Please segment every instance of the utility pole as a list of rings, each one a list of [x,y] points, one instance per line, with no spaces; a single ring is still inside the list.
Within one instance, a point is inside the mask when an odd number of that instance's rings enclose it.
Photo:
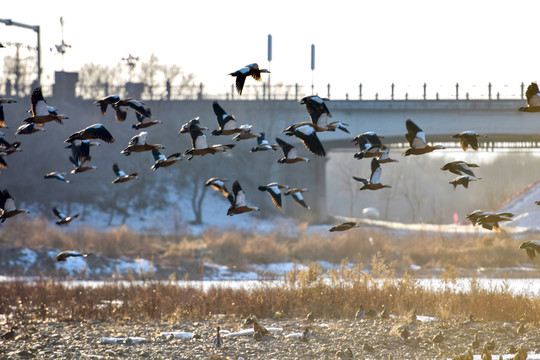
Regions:
[[[17,22],[13,21],[10,19],[0,19],[0,22],[3,23],[8,26],[16,26],[32,30],[36,32],[37,36],[37,66],[38,70],[37,85],[41,87],[41,76],[42,72],[41,63],[41,57],[40,34],[40,26],[38,25],[35,26],[24,24]]]
[[[315,61],[315,46],[313,43],[311,46],[311,61],[312,79],[312,86],[311,84],[312,91],[312,95],[314,95],[314,79]]]
[[[271,67],[270,66],[272,59],[272,36],[270,33],[268,36],[268,54],[267,58],[268,62],[268,70],[271,71]],[[271,73],[269,73],[268,78],[268,100],[272,99],[271,98],[271,77],[270,79]]]

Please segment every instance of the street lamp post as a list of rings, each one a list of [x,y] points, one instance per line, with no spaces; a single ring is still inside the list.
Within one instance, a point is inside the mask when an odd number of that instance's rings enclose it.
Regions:
[[[13,21],[10,19],[0,19],[0,22],[3,23],[8,26],[16,26],[28,29],[30,29],[36,32],[37,36],[37,64],[38,72],[37,85],[40,86],[41,84],[41,76],[42,72],[41,63],[41,57],[40,34],[40,26],[38,25],[28,25]]]

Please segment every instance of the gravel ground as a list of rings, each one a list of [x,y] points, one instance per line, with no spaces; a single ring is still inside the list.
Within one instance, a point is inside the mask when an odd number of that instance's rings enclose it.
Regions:
[[[484,343],[494,341],[493,358],[497,359],[500,354],[513,354],[520,345],[525,345],[529,351],[529,359],[540,352],[540,330],[530,324],[519,330],[518,324],[471,321],[442,321],[420,317],[424,321],[393,317],[388,319],[336,320],[317,319],[310,321],[303,319],[260,319],[260,324],[268,328],[282,328],[259,341],[251,335],[241,336],[225,336],[229,332],[251,329],[249,325],[242,326],[242,320],[234,316],[217,315],[197,323],[184,320],[176,323],[158,322],[149,323],[133,322],[60,322],[48,321],[27,323],[19,325],[13,340],[0,340],[0,359],[36,358],[47,359],[121,359],[125,358],[140,359],[328,359],[450,359],[471,349],[478,360]],[[306,327],[310,327],[310,336],[306,343],[286,335],[303,332]],[[215,348],[213,344],[217,326],[221,326],[224,343],[222,348]],[[444,339],[439,343],[431,341],[441,331]],[[410,335],[407,340],[400,337],[406,327]],[[473,338],[477,334],[479,346],[473,347]],[[2,324],[3,333],[8,330],[8,324]],[[351,350],[354,357],[348,357],[347,347]],[[175,332],[178,339],[172,334],[164,335],[163,332]]]

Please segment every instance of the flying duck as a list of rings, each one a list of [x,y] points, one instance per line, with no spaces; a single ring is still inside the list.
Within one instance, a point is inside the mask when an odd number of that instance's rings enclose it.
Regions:
[[[228,113],[219,105],[217,101],[213,101],[213,109],[216,116],[219,128],[218,130],[214,130],[211,134],[216,136],[223,135],[231,135],[243,131],[237,127],[237,123],[234,116]],[[251,128],[251,125],[242,125],[243,129],[247,129]]]
[[[321,156],[325,156],[326,154],[322,144],[317,136],[316,131],[312,123],[308,123],[297,127],[292,130],[287,129],[283,131],[288,136],[294,136],[298,138],[304,145],[309,151],[316,155]]]
[[[0,104],[7,103],[9,104],[13,103],[17,103],[17,101],[12,98],[8,98],[0,97]]]
[[[467,151],[469,146],[470,145],[472,149],[478,151],[479,147],[477,138],[480,137],[486,137],[474,131],[464,131],[459,133],[451,136],[453,137],[451,138],[459,138],[460,140],[460,145],[463,150],[463,151]]]
[[[127,174],[118,167],[117,163],[114,163],[112,169],[113,167],[113,172],[117,175],[116,179],[112,181],[113,184],[126,182],[138,178],[138,173],[136,172],[131,174]]]
[[[297,156],[297,148],[292,145],[284,141],[277,137],[276,136],[276,141],[279,146],[280,146],[282,151],[284,155],[285,156],[277,161],[279,163],[283,163],[290,164],[302,161],[309,162],[309,159],[307,158]]]
[[[103,116],[105,116],[108,104],[109,105],[113,106],[112,105],[119,101],[120,101],[120,99],[119,95],[115,94],[116,95],[111,95],[107,96],[95,101],[94,104],[95,104],[99,107],[101,112]]]
[[[416,155],[420,155],[428,153],[438,149],[443,149],[445,148],[441,145],[430,146],[426,142],[425,134],[412,120],[408,119],[406,121],[407,134],[405,136],[411,146],[402,153],[403,156]]]
[[[223,340],[220,334],[220,326],[218,326],[216,336],[213,342],[214,347],[219,348],[221,348],[223,345]]]
[[[536,253],[540,252],[540,241],[538,240],[533,240],[529,241],[526,241],[521,244],[519,248],[521,249],[525,249],[527,255],[531,260],[535,260],[536,258]]]
[[[210,186],[215,190],[221,192],[223,196],[229,198],[230,194],[226,187],[225,182],[228,180],[226,179],[216,177],[212,177],[206,181],[205,186]]]
[[[257,211],[260,209],[257,207],[253,207],[247,206],[246,202],[245,195],[237,179],[233,184],[233,195],[231,205],[227,211],[227,215],[233,215],[240,214],[252,211]]]
[[[327,230],[331,232],[340,231],[344,231],[349,230],[353,228],[357,228],[360,226],[355,222],[345,222],[343,223],[332,227]]]
[[[10,143],[7,141],[1,136],[0,137],[0,152],[4,153],[7,155],[9,155],[15,152],[18,152],[23,151],[19,148],[21,144],[20,142],[16,142]]]
[[[476,210],[465,216],[472,224],[474,226],[477,224],[481,225],[484,229],[493,230],[500,232],[500,228],[498,223],[502,221],[512,221],[513,213],[503,213],[485,212],[481,210]]]
[[[317,95],[313,95],[311,96],[306,96],[300,100],[300,104],[304,104],[313,124],[320,124],[322,126],[326,126],[328,118],[332,117],[324,101],[329,101],[329,98],[322,98]]]
[[[144,107],[144,103],[140,102],[137,100],[130,98],[124,100],[120,100],[113,104],[112,105],[115,111],[115,116],[117,120],[121,122],[125,121],[127,114],[127,107],[131,108],[137,113],[145,117],[151,118],[151,115],[149,109]]]
[[[9,193],[7,189],[0,192],[0,221],[3,222],[7,219],[17,215],[21,213],[29,213],[29,211],[25,209],[18,209],[15,204],[14,200]]]
[[[247,125],[249,127],[244,127],[245,125],[243,125],[238,128],[242,130],[231,139],[237,141],[245,140],[258,137],[258,135],[251,132],[251,125]]]
[[[252,76],[256,81],[261,81],[261,73],[270,73],[270,71],[266,69],[259,69],[258,64],[256,63],[252,63],[234,72],[229,74],[230,75],[236,77],[236,88],[239,95],[241,96],[244,85],[247,76]]]
[[[474,177],[475,175],[471,169],[469,168],[474,167],[480,167],[476,164],[472,163],[467,163],[463,161],[454,161],[446,164],[440,169],[443,170],[447,170],[457,175],[461,175],[466,174]]]
[[[160,120],[152,120],[151,117],[146,117],[137,112],[135,114],[138,122],[131,127],[136,130],[137,130],[159,124],[160,124],[164,123]],[[147,112],[151,115],[151,111],[150,108],[146,108]]]
[[[384,188],[392,188],[388,185],[384,185],[380,183],[380,178],[382,170],[378,160],[375,158],[373,158],[371,164],[371,176],[369,180],[353,176],[353,179],[363,183],[364,185],[359,190],[376,190]]]
[[[364,158],[381,156],[386,148],[382,143],[379,136],[373,131],[369,131],[358,135],[351,141],[360,147],[360,151],[355,154],[354,157],[359,160]]]
[[[92,139],[99,139],[104,141],[108,143],[114,143],[115,140],[108,130],[100,123],[96,123],[70,135],[64,142],[66,143],[70,143],[77,139],[81,140]]]
[[[538,83],[532,82],[528,87],[526,91],[526,93],[527,107],[521,107],[520,106],[519,111],[528,112],[540,112],[540,90],[537,84]]]
[[[15,135],[24,134],[30,134],[41,131],[45,131],[45,129],[40,126],[37,126],[33,123],[27,123],[29,124],[24,124],[18,127],[18,128],[15,133]]]
[[[389,149],[388,147],[384,147],[384,149],[381,149],[381,155],[377,156],[377,158],[380,164],[394,162],[398,162],[398,161],[389,157]]]
[[[184,156],[191,155],[187,160],[191,160],[195,156],[203,156],[207,154],[214,154],[218,152],[224,152],[233,148],[236,144],[230,144],[224,145],[220,144],[216,144],[209,147],[207,143],[206,137],[199,126],[193,123],[189,128],[190,135],[192,140],[192,148],[184,152]]]
[[[309,190],[305,188],[291,188],[287,190],[283,193],[287,196],[287,195],[291,195],[294,200],[301,206],[309,210],[310,208],[306,203],[302,195],[303,192],[307,192]]]
[[[66,173],[64,172],[51,172],[44,175],[45,180],[46,179],[55,179],[66,182],[66,183],[70,183],[70,181],[65,178]]]
[[[82,253],[75,251],[62,251],[55,257],[55,261],[60,262],[65,262],[67,258],[72,257],[83,257],[85,258],[91,255],[93,255],[93,253]]]
[[[79,214],[76,214],[72,216],[67,216],[62,213],[55,207],[54,206],[52,210],[54,214],[58,219],[56,222],[57,225],[66,225],[79,216]]]
[[[470,175],[461,175],[448,182],[453,185],[454,191],[458,185],[462,185],[464,188],[468,188],[468,186],[469,182],[474,181],[480,180],[482,178],[478,178]]]
[[[257,138],[257,146],[254,147],[250,149],[250,152],[254,152],[272,150],[276,151],[279,147],[279,145],[275,144],[269,144],[265,137],[265,133],[261,132]]]
[[[191,128],[198,127],[202,130],[208,130],[208,128],[206,127],[200,126],[200,122],[199,117],[197,117],[190,120],[186,123],[182,125],[181,129],[179,130],[178,135],[184,133],[189,133]]]
[[[152,155],[154,156],[155,162],[151,167],[151,169],[155,171],[156,170],[161,167],[167,167],[177,162],[182,160],[181,158],[181,154],[179,153],[175,153],[166,157],[159,150],[155,149],[152,150]]]
[[[273,182],[264,186],[260,186],[257,188],[261,191],[267,191],[269,194],[273,203],[278,210],[282,210],[281,188],[282,189],[289,189],[289,186],[280,184],[275,182]]]
[[[28,118],[23,121],[28,124],[34,123],[39,126],[43,126],[46,122],[55,121],[61,124],[63,123],[62,120],[69,118],[64,115],[57,113],[56,108],[50,108],[47,104],[42,94],[41,87],[37,87],[37,88],[33,90],[31,97],[31,111],[32,117]]]
[[[120,152],[127,156],[131,154],[131,152],[139,152],[150,151],[155,149],[159,150],[165,148],[160,144],[147,144],[146,139],[148,132],[143,131],[138,134],[132,137],[127,147]]]
[[[90,166],[89,164],[91,160],[90,151],[90,142],[87,140],[82,140],[79,145],[78,141],[74,141],[70,146],[72,154],[69,158],[75,168],[71,172],[71,174],[81,173],[89,170],[96,169],[96,166]]]

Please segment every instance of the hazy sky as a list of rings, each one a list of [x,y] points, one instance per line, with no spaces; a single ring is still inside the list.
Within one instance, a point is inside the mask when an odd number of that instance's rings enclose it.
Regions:
[[[428,97],[440,91],[442,96],[450,97],[454,94],[456,81],[460,83],[462,90],[486,96],[488,81],[503,94],[519,96],[519,84],[538,80],[536,61],[540,52],[534,41],[540,12],[540,0],[497,1],[471,0],[438,1],[434,0],[334,1],[277,0],[264,2],[208,0],[192,1],[123,1],[92,1],[52,0],[24,0],[12,2],[2,8],[0,18],[41,26],[42,61],[44,70],[43,83],[51,84],[53,71],[62,69],[61,57],[48,49],[61,42],[60,15],[64,18],[64,41],[72,46],[64,57],[65,71],[76,71],[85,63],[99,63],[113,66],[130,53],[147,61],[153,52],[162,63],[178,64],[185,72],[195,73],[197,82],[203,82],[210,93],[229,91],[233,80],[228,74],[249,63],[256,62],[262,67],[267,67],[267,35],[273,35],[272,83],[311,85],[313,76],[316,92],[326,96],[326,83],[332,84],[331,98],[358,97],[358,84],[363,83],[363,95],[368,98],[380,91],[380,98],[389,98],[391,82],[396,84],[396,98],[403,98],[406,91],[413,97],[420,97],[424,81],[428,84]],[[0,40],[36,45],[36,37],[33,31],[0,24]],[[310,68],[310,44],[316,45],[316,68],[313,74]],[[14,55],[14,48],[6,48],[0,54]]]

